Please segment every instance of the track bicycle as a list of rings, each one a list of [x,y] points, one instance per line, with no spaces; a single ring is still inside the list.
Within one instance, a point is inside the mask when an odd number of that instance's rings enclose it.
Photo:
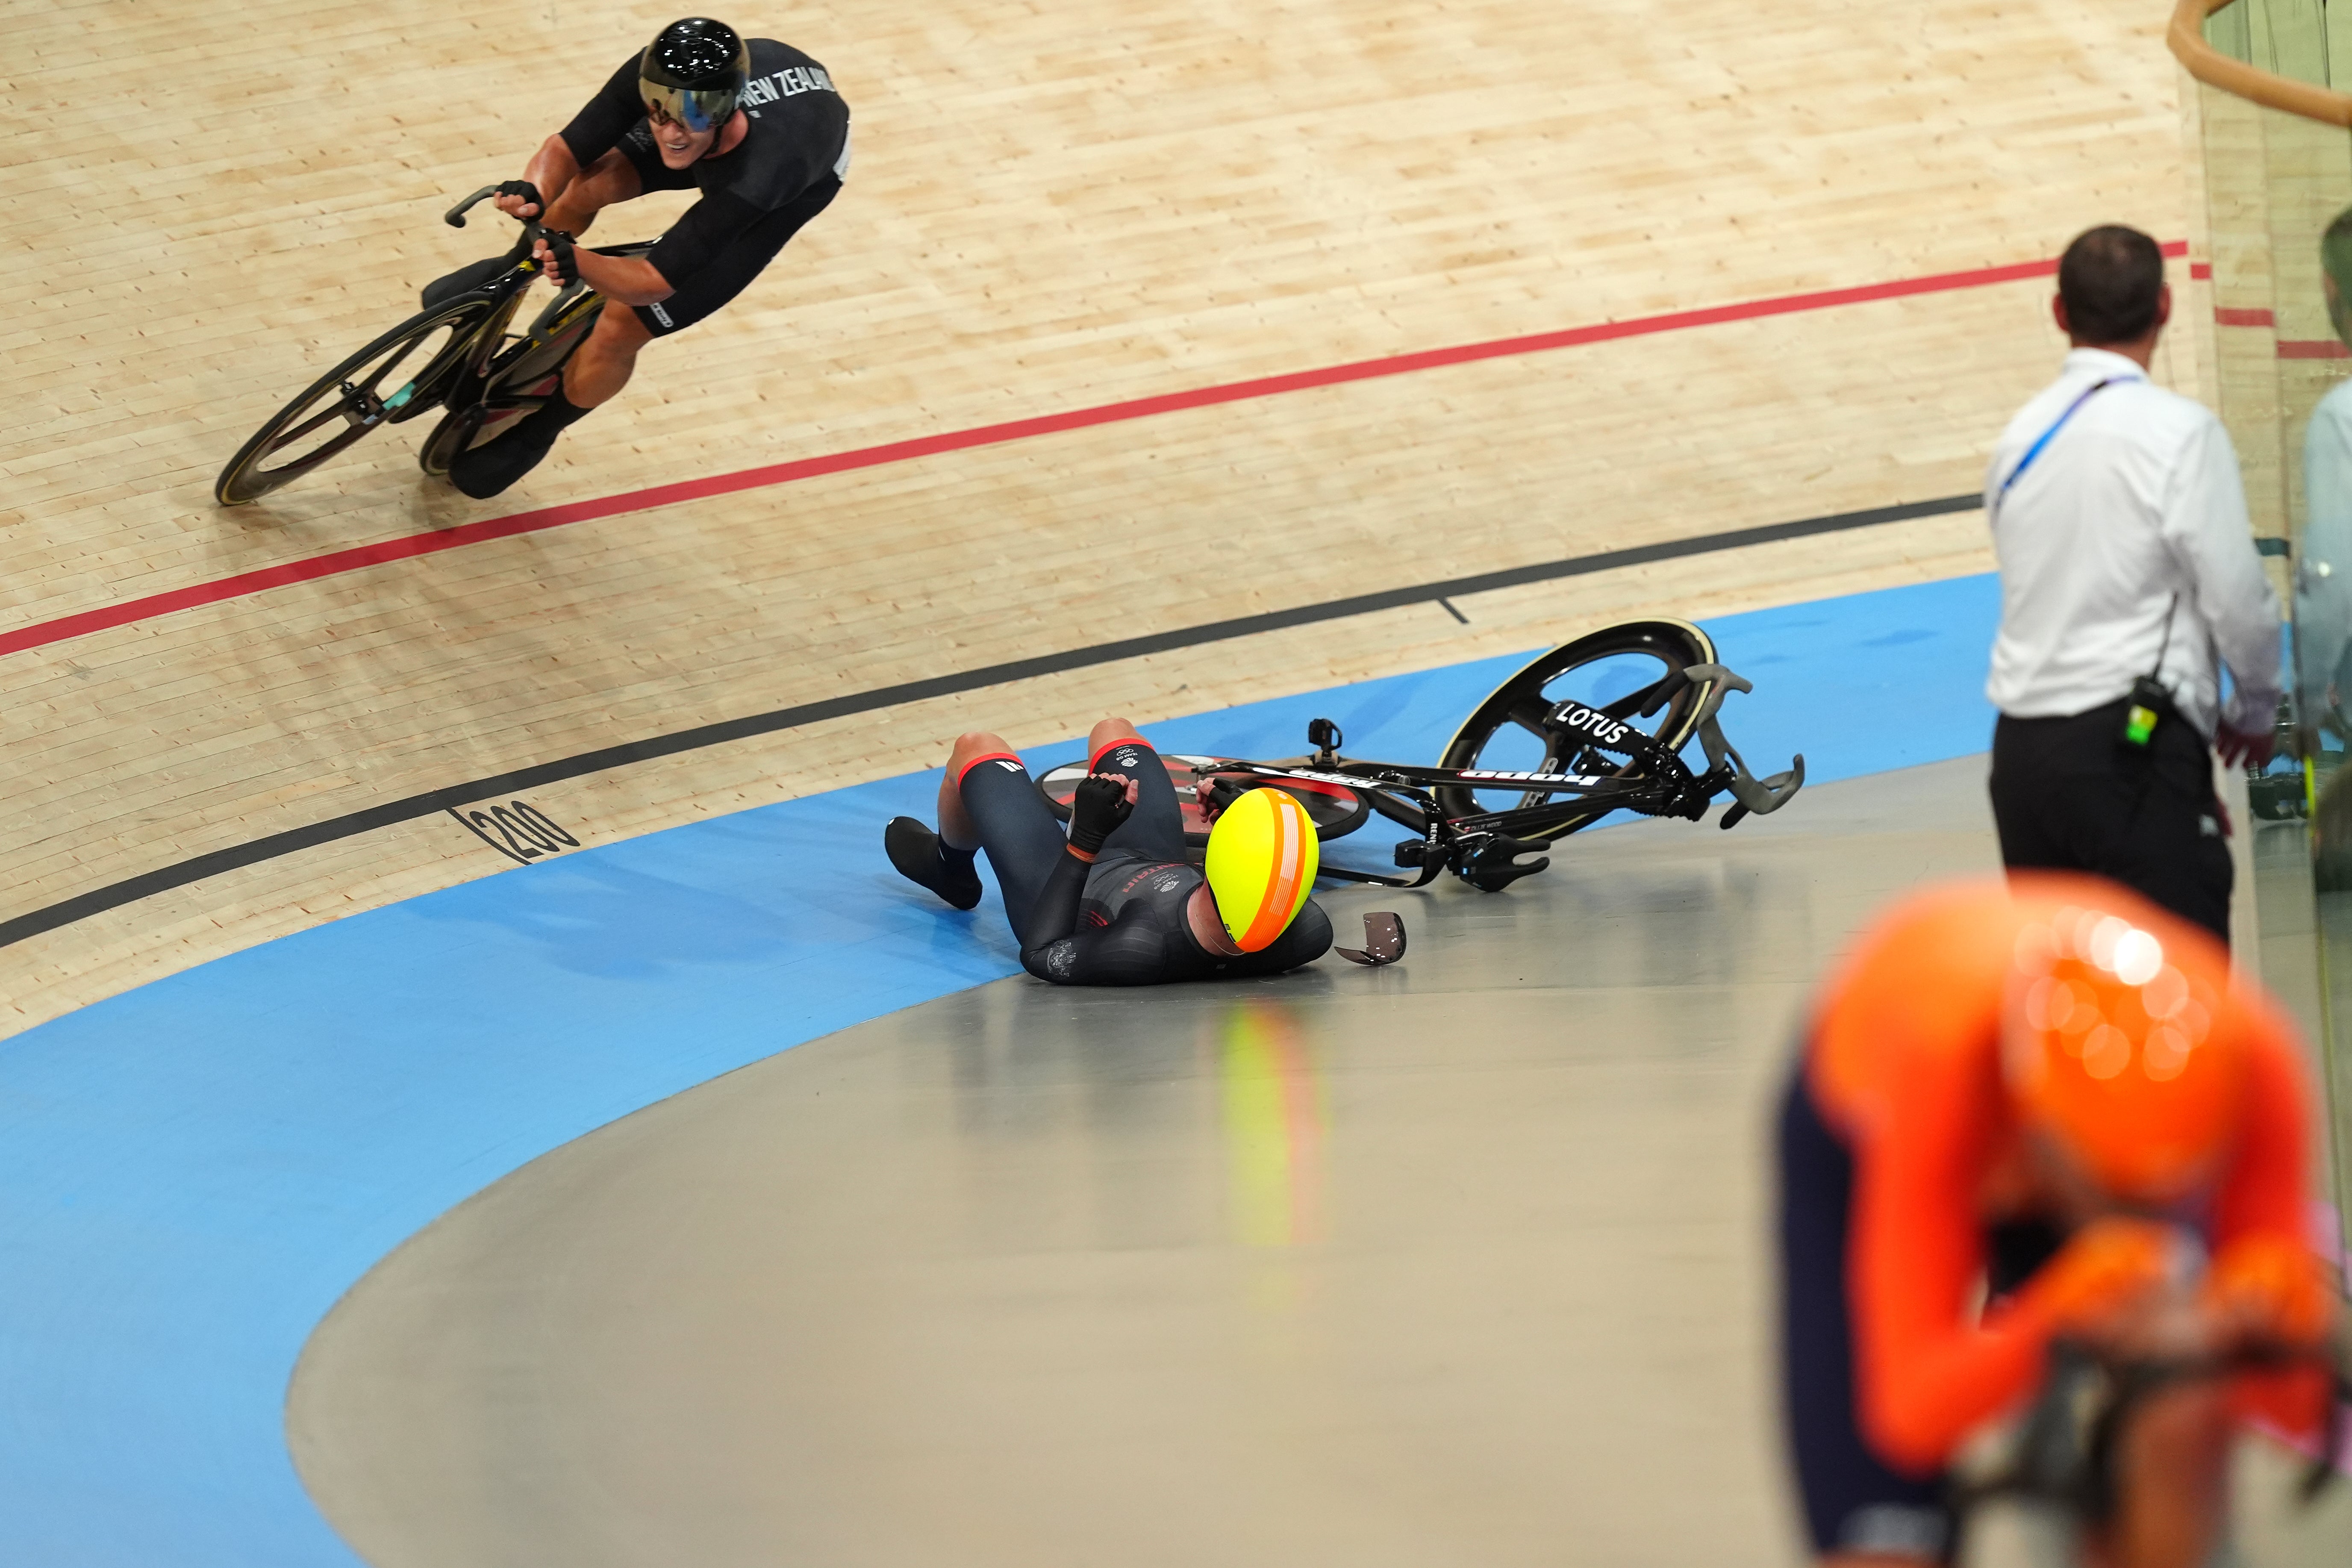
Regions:
[[[1699,820],[1718,795],[1732,797],[1720,826],[1778,810],[1802,787],[1802,756],[1787,771],[1759,780],[1724,737],[1717,717],[1727,695],[1753,686],[1721,664],[1705,631],[1679,620],[1655,619],[1610,626],[1539,656],[1486,698],[1463,722],[1433,767],[1345,758],[1339,726],[1320,717],[1307,726],[1311,754],[1276,763],[1202,755],[1163,756],[1183,809],[1188,843],[1202,848],[1213,814],[1249,787],[1279,787],[1299,800],[1325,842],[1349,835],[1376,815],[1414,835],[1394,846],[1393,862],[1418,874],[1392,877],[1321,862],[1324,878],[1402,888],[1425,886],[1446,869],[1483,890],[1496,891],[1549,867],[1549,858],[1520,861],[1616,811]],[[1078,762],[1046,771],[1037,785],[1064,820],[1087,764]],[[1679,753],[1696,738],[1708,764],[1696,771]]]
[[[2333,1384],[2323,1435],[2296,1487],[2297,1501],[2307,1506],[2337,1479],[2346,1435],[2347,1402],[2352,1402],[2352,1355],[2339,1332],[2336,1342],[2307,1350],[2255,1345],[2224,1352],[2131,1360],[2108,1359],[2084,1344],[2061,1340],[2051,1344],[2042,1389],[1990,1465],[1955,1479],[1949,1495],[1964,1532],[1974,1511],[1995,1500],[2014,1500],[2042,1506],[2074,1529],[2095,1529],[2113,1520],[2121,1497],[2117,1463],[2123,1434],[2135,1413],[2152,1396],[2184,1384],[2224,1380],[2244,1373],[2315,1367],[2325,1371]]]
[[[309,473],[382,426],[404,423],[437,409],[445,412],[420,450],[419,465],[428,476],[443,477],[460,452],[492,438],[537,408],[557,388],[563,367],[592,329],[606,300],[574,278],[518,333],[508,331],[541,267],[530,253],[541,229],[537,220],[522,220],[523,232],[509,267],[477,286],[428,307],[356,352],[299,394],[241,447],[215,479],[215,497],[223,506],[248,503]],[[450,226],[464,227],[468,210],[500,191],[486,185],[443,215]],[[638,257],[653,248],[651,240],[596,249],[601,256]]]

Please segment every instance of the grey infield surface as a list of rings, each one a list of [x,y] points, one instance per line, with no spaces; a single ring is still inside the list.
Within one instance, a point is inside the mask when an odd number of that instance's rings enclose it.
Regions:
[[[377,1567],[1118,1568],[1759,1563],[1795,1562],[1769,1370],[1767,1117],[1810,981],[1875,904],[1923,879],[1995,868],[1980,757],[1809,790],[1780,816],[1738,826],[1645,822],[1567,841],[1549,871],[1504,892],[1345,890],[1324,899],[1350,945],[1370,907],[1402,910],[1412,942],[1403,964],[1373,973],[1336,959],[1280,981],[1126,992],[1058,991],[1020,977],[934,1002],[811,1043],[646,1110],[541,1159],[445,1216],[372,1272],[317,1331],[289,1391],[289,1437],[303,1478],[331,1521]]]

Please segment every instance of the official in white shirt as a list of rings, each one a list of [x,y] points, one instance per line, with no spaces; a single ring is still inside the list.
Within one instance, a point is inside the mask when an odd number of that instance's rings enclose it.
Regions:
[[[2199,403],[2154,385],[2147,366],[2172,305],[2157,243],[2131,228],[2103,226],[2076,237],[2062,259],[2053,316],[2073,344],[2058,381],[2029,402],[2005,428],[1987,473],[1986,501],[2001,575],[2002,616],[1986,691],[1998,710],[1990,786],[2004,862],[2011,869],[2061,868],[2105,875],[2228,940],[2232,868],[2208,746],[2227,763],[2267,759],[2281,682],[2280,610],[2253,544],[2234,452],[2218,418]],[[2226,665],[2233,689],[2222,698],[2220,667]]]

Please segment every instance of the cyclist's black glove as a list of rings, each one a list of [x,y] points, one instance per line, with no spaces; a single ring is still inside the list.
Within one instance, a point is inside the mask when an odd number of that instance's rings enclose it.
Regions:
[[[1204,815],[1213,821],[1250,789],[1254,785],[1229,778],[1214,778],[1196,785],[1195,794]]]
[[[1077,784],[1073,800],[1069,837],[1070,847],[1089,857],[1098,853],[1105,840],[1130,816],[1133,806],[1127,797],[1128,784],[1116,778],[1091,774]]]
[[[545,204],[535,184],[526,180],[511,180],[499,184],[493,194],[499,197],[520,196],[529,205],[537,209],[532,217],[544,217],[546,209]]]
[[[551,252],[551,260],[547,268],[548,279],[559,288],[569,285],[578,278],[575,258],[575,244],[572,237],[560,230],[542,228],[539,236]]]

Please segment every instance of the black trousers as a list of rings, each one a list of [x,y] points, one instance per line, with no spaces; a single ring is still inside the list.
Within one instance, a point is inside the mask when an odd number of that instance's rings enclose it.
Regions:
[[[2003,861],[2010,869],[2077,870],[2109,878],[2227,941],[2233,871],[2206,742],[2182,717],[2168,713],[2145,748],[2129,746],[2121,740],[2126,699],[2080,714],[2058,718],[1999,718],[1993,738],[1990,795]]]

